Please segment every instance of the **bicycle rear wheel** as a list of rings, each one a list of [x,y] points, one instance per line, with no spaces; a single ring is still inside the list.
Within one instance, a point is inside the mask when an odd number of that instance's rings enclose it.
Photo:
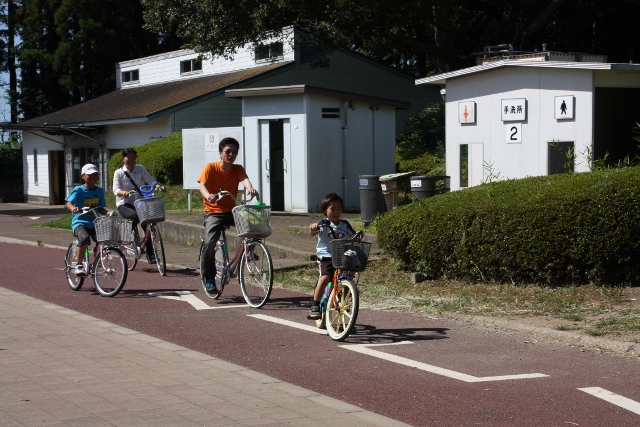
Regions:
[[[103,247],[101,251],[96,254],[93,266],[93,277],[96,289],[103,296],[112,297],[118,294],[125,284],[128,272],[126,259],[121,250],[115,247]]]
[[[359,306],[359,297],[356,285],[350,280],[339,280],[338,285],[334,287],[329,298],[325,315],[327,332],[332,339],[336,341],[342,341],[347,338],[354,326],[357,318]]]
[[[150,227],[151,236],[153,244],[153,248],[155,257],[159,272],[162,276],[166,276],[166,265],[165,254],[161,235],[160,230],[155,224],[151,224]]]
[[[254,308],[260,308],[265,304],[270,295],[273,284],[273,266],[270,254],[266,246],[261,241],[252,241],[247,244],[246,248],[243,252],[239,267],[239,280],[243,295],[248,305]]]
[[[72,263],[76,262],[77,256],[77,244],[74,242],[69,245],[65,258],[65,270],[67,278],[68,283],[71,289],[75,291],[80,290],[84,282],[84,278],[77,276],[73,270]]]

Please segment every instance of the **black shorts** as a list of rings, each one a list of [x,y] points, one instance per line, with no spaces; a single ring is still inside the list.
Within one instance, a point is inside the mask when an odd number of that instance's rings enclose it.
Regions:
[[[89,228],[82,225],[78,225],[73,231],[75,236],[78,238],[78,246],[84,246],[90,244],[92,239],[96,242],[96,233],[95,228]]]
[[[320,274],[322,276],[326,275],[333,276],[335,269],[332,263],[332,259],[326,257],[321,260],[319,260]]]

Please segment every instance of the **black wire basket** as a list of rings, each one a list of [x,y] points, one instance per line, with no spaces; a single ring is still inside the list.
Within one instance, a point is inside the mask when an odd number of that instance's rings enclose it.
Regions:
[[[332,240],[330,243],[330,248],[333,267],[355,272],[361,272],[365,270],[372,243],[356,240]]]

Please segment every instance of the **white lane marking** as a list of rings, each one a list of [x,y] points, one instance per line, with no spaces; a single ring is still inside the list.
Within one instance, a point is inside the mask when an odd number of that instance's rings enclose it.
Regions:
[[[179,296],[169,295],[164,294],[149,292],[151,293],[141,293],[141,295],[146,295],[161,298],[184,301],[188,303],[197,310],[204,310],[223,309],[230,308],[247,307],[243,304],[211,306],[208,305],[197,297],[190,291],[174,291]]]
[[[511,375],[487,377],[477,377],[427,364],[398,356],[389,354],[369,348],[370,347],[392,345],[413,344],[410,341],[386,344],[367,344],[341,345],[340,347],[353,351],[407,366],[417,368],[422,370],[467,382],[479,382],[496,381],[517,379],[548,377],[548,375],[536,373],[530,374]],[[253,314],[249,317],[252,317],[320,334],[327,334],[326,330],[303,324],[261,314]]]
[[[409,344],[412,342],[399,342],[401,343],[379,344],[368,344],[342,345],[341,347],[349,350],[379,358],[392,362],[430,372],[436,374],[459,380],[466,382],[478,382],[497,381],[517,379],[534,378],[547,377],[548,375],[538,373],[484,377],[478,377],[423,363],[399,356],[386,353],[369,348],[370,346]]]
[[[305,330],[316,333],[326,335],[327,333],[326,329],[322,329],[308,325],[290,321],[270,316],[259,314],[253,314],[248,316],[268,321],[275,323],[280,324],[299,329]]]
[[[637,402],[599,387],[589,387],[585,388],[579,388],[578,390],[585,392],[591,395],[623,408],[640,415],[640,403]]]
[[[28,217],[29,219],[36,220],[40,218],[41,217]]]

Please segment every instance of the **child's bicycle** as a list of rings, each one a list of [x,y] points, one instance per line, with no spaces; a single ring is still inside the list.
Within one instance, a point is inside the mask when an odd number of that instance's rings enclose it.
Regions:
[[[131,232],[131,221],[113,215],[105,216],[99,216],[97,212],[98,208],[86,208],[81,209],[84,214],[91,212],[98,217],[94,221],[96,232],[96,238],[97,242],[93,249],[94,260],[90,263],[89,248],[86,248],[83,262],[85,273],[92,276],[96,289],[102,296],[111,297],[119,293],[126,281],[128,272],[126,258],[118,246],[120,237]],[[76,239],[69,246],[65,256],[65,270],[69,286],[75,291],[81,290],[85,277],[78,276],[74,273],[77,256],[77,250],[78,240]]]
[[[241,240],[232,259],[229,258],[229,254],[225,230],[229,228],[228,224],[223,228],[215,250],[216,273],[215,282],[219,293],[211,293],[206,287],[206,278],[201,275],[201,279],[204,291],[209,298],[215,299],[219,298],[226,284],[237,275],[243,295],[248,305],[254,308],[260,308],[265,304],[270,295],[273,284],[273,267],[271,255],[263,240],[263,239],[271,234],[270,217],[270,210],[269,206],[248,205],[246,200],[238,200],[231,192],[220,190],[218,194],[218,200],[227,195],[242,204],[232,210],[238,236]],[[204,240],[200,249],[199,261],[201,260]]]
[[[371,246],[370,242],[361,241],[364,232],[360,231],[349,239],[335,239],[330,242],[331,259],[335,270],[332,280],[327,286],[320,303],[321,318],[316,320],[316,325],[320,328],[326,328],[329,336],[336,341],[342,341],[347,338],[355,325],[357,319],[359,307],[359,296],[358,289],[359,273],[365,270]],[[318,229],[322,230],[330,226],[321,224]]]
[[[142,251],[146,246],[147,242],[151,241],[153,249],[153,255],[159,271],[162,276],[166,276],[166,261],[162,237],[157,223],[165,220],[164,198],[160,197],[152,197],[154,193],[152,185],[144,185],[140,187],[145,199],[136,200],[134,204],[141,224],[147,224],[142,241],[137,226],[132,229],[131,233],[126,242],[121,248],[128,262],[128,269],[132,270],[136,267],[138,259],[142,257]],[[138,192],[132,189],[133,194]]]

